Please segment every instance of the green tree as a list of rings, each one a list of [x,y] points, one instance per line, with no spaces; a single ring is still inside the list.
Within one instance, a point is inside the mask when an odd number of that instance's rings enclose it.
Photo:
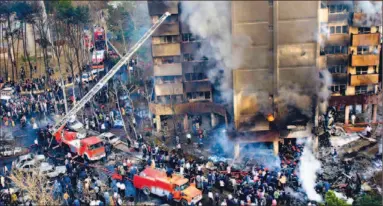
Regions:
[[[356,199],[354,203],[354,206],[381,206],[382,204],[382,196],[378,194],[364,194]]]
[[[350,205],[346,203],[347,202],[337,197],[336,196],[334,192],[334,191],[329,190],[331,191],[328,191],[325,196],[326,205],[329,206],[350,206]]]

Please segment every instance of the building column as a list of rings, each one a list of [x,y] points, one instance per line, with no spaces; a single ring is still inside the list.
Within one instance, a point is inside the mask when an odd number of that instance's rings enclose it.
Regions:
[[[274,155],[278,155],[279,151],[279,140],[274,140],[273,143],[273,147]]]
[[[377,104],[373,104],[372,107],[372,121],[374,124],[377,120],[377,113],[378,105]]]
[[[345,117],[344,124],[349,124],[349,117],[350,111],[350,107],[351,106],[347,105],[345,107]]]
[[[156,121],[157,132],[161,132],[161,130],[162,128],[160,115],[156,115],[155,117]]]
[[[217,124],[217,119],[214,113],[211,113],[211,122],[212,128],[216,126]]]
[[[189,129],[188,115],[186,114],[185,113],[183,121],[184,130],[186,133]]]
[[[239,158],[240,154],[240,145],[237,141],[234,146],[234,160],[238,158]]]

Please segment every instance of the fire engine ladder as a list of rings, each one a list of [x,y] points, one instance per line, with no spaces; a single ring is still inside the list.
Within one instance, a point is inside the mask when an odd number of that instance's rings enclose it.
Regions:
[[[128,62],[128,61],[131,57],[144,43],[155,31],[165,20],[171,14],[167,11],[144,35],[132,48],[130,48],[126,55],[122,58],[120,60],[94,87],[66,114],[63,118],[55,124],[51,131],[53,135],[54,134],[58,131],[60,127],[61,127],[67,123],[71,117],[75,116],[77,112],[81,110],[87,102],[91,100],[91,99],[96,93],[102,89],[105,84],[107,84],[108,80],[114,76],[120,68],[122,66]]]

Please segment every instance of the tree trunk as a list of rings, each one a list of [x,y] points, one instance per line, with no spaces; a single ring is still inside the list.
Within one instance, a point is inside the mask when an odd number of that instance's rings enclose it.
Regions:
[[[14,40],[12,31],[11,26],[10,14],[7,15],[8,21],[8,34],[10,34],[11,39],[11,43],[9,43],[9,39],[7,35],[8,49],[8,54],[11,59],[12,73],[12,80],[15,81],[15,68],[16,64],[14,59],[15,57],[15,55]],[[8,48],[10,48],[10,44],[12,47],[12,53],[11,50]]]
[[[17,40],[16,38],[17,42],[16,52],[15,61],[15,65],[16,71],[15,69],[16,73],[15,71],[16,75],[16,79],[18,76],[18,67],[17,62],[19,55],[19,48],[20,38],[19,40],[20,34],[20,29],[18,32]],[[21,31],[23,30],[21,27]]]
[[[27,46],[28,48],[27,42],[28,44],[27,35],[27,26],[25,23],[25,39],[26,51],[27,59],[30,69],[30,77],[32,80],[33,76],[33,66],[31,62],[30,55],[28,51],[28,50]]]
[[[4,54],[3,53],[3,48],[4,50],[3,43],[3,34],[2,36],[3,32],[3,23],[1,23],[0,26],[0,39],[1,43],[0,45],[1,51],[0,55]],[[4,75],[5,78],[5,72],[6,70],[4,66],[3,68],[2,61],[3,63],[2,59],[4,59],[0,57],[0,67],[4,69],[4,72],[2,76]],[[5,62],[5,57],[4,60]]]
[[[27,43],[27,25],[24,21],[24,26],[23,39],[24,55],[27,59],[28,64],[30,69],[30,77],[32,81],[33,78],[33,67],[31,63],[30,56],[28,52]]]
[[[38,62],[37,57],[37,48],[36,39],[35,30],[35,26],[36,25],[32,24],[33,38],[34,43],[35,57],[35,65],[38,70],[40,68],[37,68],[37,60]]]
[[[5,80],[8,81],[8,63],[7,63],[9,59],[9,55],[6,60],[5,56],[6,56],[4,51],[3,56],[4,61],[5,73]],[[1,22],[1,40],[2,48],[4,48],[4,42],[3,31],[2,33],[4,26],[3,22],[2,24]],[[9,50],[9,48],[7,45],[7,50]]]

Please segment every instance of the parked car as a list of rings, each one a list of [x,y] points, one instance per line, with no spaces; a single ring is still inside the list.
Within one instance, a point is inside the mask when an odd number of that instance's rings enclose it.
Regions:
[[[45,175],[49,177],[49,178],[53,178],[59,176],[61,174],[65,174],[67,170],[66,167],[67,166],[55,166],[47,162],[43,162],[40,164],[39,171],[39,175]]]
[[[5,146],[0,147],[0,156],[7,157],[22,153],[22,148],[20,147],[13,147],[10,145],[3,145]]]
[[[83,139],[84,138],[87,136],[87,132],[84,126],[81,122],[74,118],[72,118],[66,125],[66,129],[72,132],[76,132],[79,139]]]
[[[123,127],[124,123],[121,115],[120,112],[116,112],[114,116],[114,118],[113,127],[117,128],[115,127],[119,128]]]
[[[18,158],[16,162],[16,168],[20,168],[24,166],[22,165],[28,165],[26,164],[30,162],[34,163],[44,161],[46,159],[44,155],[36,155],[29,153],[31,154],[23,155],[19,157]]]
[[[97,77],[97,73],[91,72],[87,72],[89,73],[83,73],[82,75],[82,79],[81,79],[83,83],[88,83],[92,81]],[[79,83],[80,79],[79,76],[77,80]]]
[[[103,141],[112,145],[116,143],[120,140],[120,137],[119,137],[114,134],[110,132],[105,132],[107,133],[103,133],[98,136],[103,140]]]
[[[17,168],[22,171],[25,172],[31,172],[37,168],[38,161],[34,160],[33,160],[26,162],[18,167]]]

